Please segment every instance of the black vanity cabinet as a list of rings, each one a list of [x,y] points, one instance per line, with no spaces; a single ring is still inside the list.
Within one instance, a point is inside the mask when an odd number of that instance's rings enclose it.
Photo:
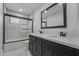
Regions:
[[[29,35],[29,39],[30,37],[29,42],[29,49],[31,54],[35,56],[79,56],[79,49],[73,48],[62,44],[51,41],[44,39],[31,35]]]
[[[76,50],[73,48],[72,50],[72,48],[58,43],[46,40],[44,40],[44,47],[51,51],[49,54],[51,54],[53,56],[62,56],[73,55],[75,53],[72,51]]]
[[[41,39],[37,38],[39,37],[29,36],[30,40],[29,38],[29,49],[31,54],[35,56],[41,56],[43,54],[41,52],[43,51],[41,51],[42,47],[41,42],[42,44]]]
[[[35,55],[35,38],[31,36],[30,35],[29,45],[29,49],[32,55]]]

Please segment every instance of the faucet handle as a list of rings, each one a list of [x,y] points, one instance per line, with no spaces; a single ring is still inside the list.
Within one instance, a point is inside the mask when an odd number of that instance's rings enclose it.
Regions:
[[[44,32],[40,30],[39,32],[42,34]]]

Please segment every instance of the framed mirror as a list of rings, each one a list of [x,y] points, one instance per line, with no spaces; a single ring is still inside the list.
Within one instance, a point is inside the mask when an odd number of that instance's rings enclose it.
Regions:
[[[66,13],[66,3],[58,4],[60,3],[55,3],[53,4],[47,8],[43,11],[41,13],[41,29],[55,28],[66,28],[67,26],[67,22],[66,18],[67,20]]]

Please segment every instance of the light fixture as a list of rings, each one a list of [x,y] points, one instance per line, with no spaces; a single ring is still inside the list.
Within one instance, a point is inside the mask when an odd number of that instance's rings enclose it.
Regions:
[[[43,11],[46,13],[47,13],[47,11]]]
[[[21,12],[24,10],[20,9],[18,10]]]

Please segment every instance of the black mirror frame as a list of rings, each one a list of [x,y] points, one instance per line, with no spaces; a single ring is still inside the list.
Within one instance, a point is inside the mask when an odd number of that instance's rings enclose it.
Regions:
[[[50,6],[43,11],[41,13],[41,29],[45,29],[54,28],[67,28],[67,18],[66,7],[67,9],[66,3],[63,3],[63,22],[64,24],[60,26],[56,26],[46,27],[42,27],[42,13],[46,10],[50,9],[50,8],[55,6],[56,5],[60,3],[54,3],[54,4]]]

